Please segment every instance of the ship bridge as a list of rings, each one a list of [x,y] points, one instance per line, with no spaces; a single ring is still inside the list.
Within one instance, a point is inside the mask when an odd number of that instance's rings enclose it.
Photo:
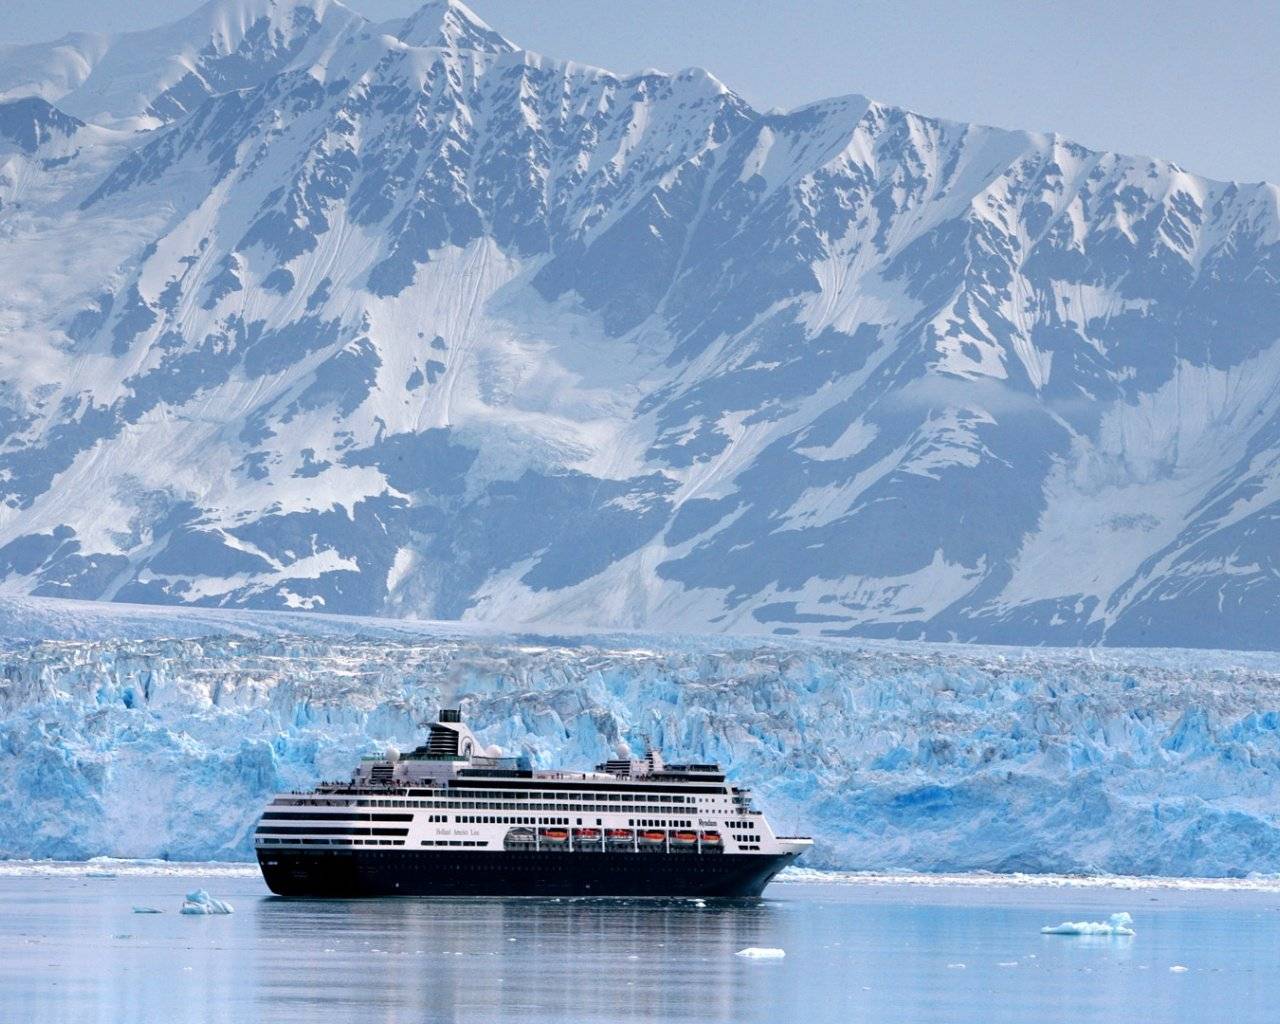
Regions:
[[[437,722],[429,723],[427,741],[406,754],[391,753],[364,759],[351,780],[356,785],[420,785],[446,782],[451,779],[471,775],[529,777],[532,773],[528,758],[494,756],[486,753],[471,729],[463,722],[460,709],[441,709]]]

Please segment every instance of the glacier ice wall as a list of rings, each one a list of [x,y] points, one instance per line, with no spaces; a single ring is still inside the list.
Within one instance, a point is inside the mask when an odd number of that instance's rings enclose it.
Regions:
[[[67,614],[69,639],[57,637],[52,618],[17,614],[11,603],[0,606],[0,730],[0,856],[71,858],[95,856],[246,859],[255,815],[273,791],[346,775],[358,755],[413,743],[441,704],[460,703],[483,741],[530,754],[539,766],[592,764],[624,741],[638,747],[649,737],[669,754],[720,760],[754,789],[778,829],[811,831],[817,841],[808,865],[862,869],[1081,871],[1216,876],[1280,870],[1280,655],[1114,651],[1104,653],[895,643],[609,635],[544,637],[480,634],[426,624],[360,624],[319,617],[175,612]],[[288,633],[294,619],[309,635]]]

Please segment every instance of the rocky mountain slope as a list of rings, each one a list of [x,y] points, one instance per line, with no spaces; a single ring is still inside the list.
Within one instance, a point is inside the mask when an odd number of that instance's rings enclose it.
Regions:
[[[1280,217],[1275,186],[1214,182],[1160,160],[1094,152],[1055,136],[945,122],[852,95],[782,114],[757,112],[704,70],[622,75],[521,50],[458,3],[436,0],[402,23],[375,25],[334,0],[218,0],[157,31],[0,49],[0,536],[0,592],[142,602],[289,608],[486,621],[1055,643],[1100,642],[1274,648],[1280,542]]]

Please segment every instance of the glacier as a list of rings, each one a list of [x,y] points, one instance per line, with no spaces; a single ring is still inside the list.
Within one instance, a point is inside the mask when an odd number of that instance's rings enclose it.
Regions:
[[[1275,648],[1280,597],[1280,193],[1274,184],[1216,181],[1163,159],[1095,151],[1057,135],[949,121],[855,94],[783,112],[759,112],[706,69],[620,73],[527,50],[454,0],[431,0],[407,18],[378,24],[336,0],[217,0],[156,29],[0,49],[0,593],[200,607],[237,607],[456,620],[546,631],[567,627],[1031,643]]]
[[[474,626],[245,610],[174,609],[8,597],[0,601],[0,854],[9,858],[165,858],[171,860],[247,860],[256,816],[272,793],[347,775],[359,756],[414,744],[441,705],[460,705],[481,740],[546,767],[593,765],[622,745],[656,744],[669,754],[723,762],[735,780],[749,784],[778,829],[816,837],[806,868],[922,872],[1042,872],[1235,878],[1280,872],[1280,654],[1162,650],[1007,648],[892,641],[609,633],[504,633]]]

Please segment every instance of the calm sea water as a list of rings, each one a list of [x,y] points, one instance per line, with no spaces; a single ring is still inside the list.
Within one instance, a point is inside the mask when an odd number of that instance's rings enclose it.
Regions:
[[[1000,1024],[1103,1019],[1142,1022],[1274,1022],[1280,1019],[1280,893],[856,884],[775,883],[761,903],[728,906],[519,900],[463,901],[415,900],[296,902],[273,899],[255,877],[138,877],[121,873],[116,877],[0,877],[0,1020],[18,1022],[247,1022],[620,1021],[919,1022]],[[1120,909],[1133,914],[1138,935],[1128,939],[1042,937],[1039,927],[1068,919],[1100,920]],[[184,892],[199,885],[236,905],[230,917],[194,918],[176,914]],[[734,953],[749,946],[784,948],[786,959],[753,962]],[[163,914],[135,915],[133,905],[156,906]]]

